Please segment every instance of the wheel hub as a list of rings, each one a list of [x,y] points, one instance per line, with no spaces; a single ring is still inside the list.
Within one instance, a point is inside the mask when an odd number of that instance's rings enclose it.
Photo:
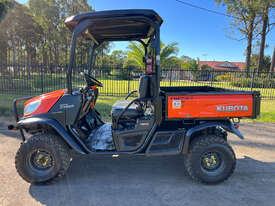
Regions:
[[[203,168],[207,170],[213,170],[217,169],[220,165],[220,158],[218,154],[219,153],[214,152],[211,152],[207,153],[202,156],[202,160],[201,163]]]
[[[45,151],[41,151],[39,150],[33,153],[31,158],[31,162],[34,168],[35,167],[37,169],[50,169],[48,168],[52,167],[53,163],[53,159],[49,152]]]

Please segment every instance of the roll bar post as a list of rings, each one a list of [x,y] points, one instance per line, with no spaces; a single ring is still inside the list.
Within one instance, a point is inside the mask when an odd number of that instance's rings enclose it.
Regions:
[[[67,72],[67,92],[68,94],[72,94],[72,69],[74,64],[75,54],[76,40],[79,35],[91,24],[92,20],[90,19],[86,19],[79,23],[75,28],[73,32],[70,51],[70,57]]]
[[[90,76],[92,68],[94,67],[96,58],[95,53],[95,51],[98,46],[99,45],[97,45],[93,43],[93,44],[90,50],[89,62],[88,69],[88,73]]]

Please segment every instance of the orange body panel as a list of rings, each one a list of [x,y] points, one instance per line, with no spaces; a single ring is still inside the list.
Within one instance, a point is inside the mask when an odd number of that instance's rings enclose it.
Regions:
[[[215,94],[211,95],[182,95],[168,96],[167,99],[168,106],[167,107],[167,118],[208,118],[231,117],[248,117],[252,116],[253,110],[253,99],[252,95],[248,94],[240,94],[242,95],[236,94],[229,94],[219,95]]]
[[[65,94],[67,90],[66,89],[62,89],[60,90],[54,91],[49,93],[43,94],[39,96],[33,98],[25,102],[24,104],[25,108],[29,103],[33,102],[38,101],[40,100],[41,102],[40,106],[32,113],[24,116],[25,117],[36,115],[44,113],[47,113],[58,100]]]

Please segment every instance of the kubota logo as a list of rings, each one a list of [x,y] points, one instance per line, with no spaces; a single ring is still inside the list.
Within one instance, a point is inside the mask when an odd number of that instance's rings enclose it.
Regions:
[[[217,108],[217,112],[236,112],[241,111],[245,112],[243,111],[248,111],[248,106],[246,105],[226,105],[228,106],[222,105],[218,105]]]

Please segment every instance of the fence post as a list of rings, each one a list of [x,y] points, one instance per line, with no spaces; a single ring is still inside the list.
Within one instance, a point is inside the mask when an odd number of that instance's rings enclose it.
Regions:
[[[40,70],[41,84],[41,92],[44,93],[44,89],[43,86],[44,88],[43,81],[43,68],[44,64],[43,66],[41,65],[40,64],[41,72]]]
[[[255,69],[252,74],[251,87],[251,92],[253,89],[254,79],[255,73]]]
[[[131,74],[130,69],[128,69],[126,68],[128,72],[128,95],[130,91],[130,86]]]
[[[213,84],[213,78],[214,74],[213,76],[213,71],[211,71],[211,88]]]
[[[170,68],[170,87],[172,83],[172,68]]]

